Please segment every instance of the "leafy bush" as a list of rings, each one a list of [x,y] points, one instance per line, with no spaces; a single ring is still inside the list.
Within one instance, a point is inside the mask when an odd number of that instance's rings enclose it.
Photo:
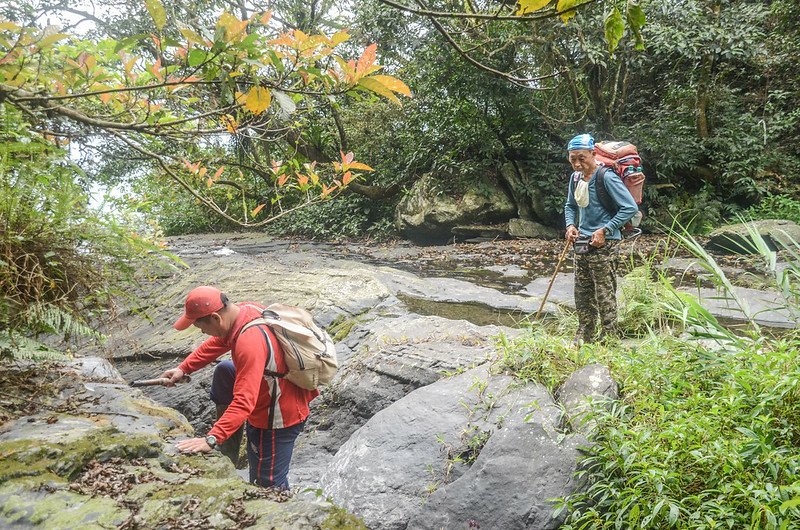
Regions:
[[[796,335],[781,340],[758,343],[733,355],[706,350],[697,343],[661,338],[651,339],[630,352],[619,352],[612,361],[612,368],[623,389],[622,401],[609,411],[596,411],[593,419],[598,422],[590,455],[582,461],[579,475],[587,480],[587,489],[564,499],[561,507],[570,511],[564,529],[591,528],[787,528],[800,517],[800,353],[800,336]]]
[[[720,226],[727,214],[733,213],[723,211],[724,206],[710,187],[706,187],[696,193],[677,193],[673,190],[667,194],[661,194],[648,205],[649,217],[645,217],[645,222],[648,227],[668,227],[676,223],[686,227],[691,234],[705,234]]]
[[[626,275],[620,279],[619,319],[618,324],[620,330],[624,335],[641,337],[653,330],[662,330],[673,320],[664,306],[664,301],[672,297],[672,291],[669,287],[669,279],[663,276],[654,281],[650,264],[647,263],[633,269]]]
[[[744,212],[745,216],[756,220],[763,219],[784,219],[792,221],[796,223],[800,223],[800,200],[789,196],[768,194],[761,201]]]
[[[67,340],[79,335],[100,337],[88,324],[109,308],[114,297],[124,294],[124,287],[130,284],[149,251],[159,250],[157,246],[143,240],[113,220],[102,217],[88,206],[88,196],[76,182],[76,169],[66,162],[64,152],[28,133],[19,115],[0,107],[3,126],[0,130],[0,292],[0,356],[25,357],[52,356],[53,352],[35,339],[40,335],[60,334]]]
[[[388,204],[376,204],[363,196],[349,195],[334,200],[304,208],[288,214],[271,224],[268,229],[270,233],[282,235],[297,235],[314,239],[333,240],[344,238],[363,237],[386,238],[394,233],[392,218],[392,207]]]

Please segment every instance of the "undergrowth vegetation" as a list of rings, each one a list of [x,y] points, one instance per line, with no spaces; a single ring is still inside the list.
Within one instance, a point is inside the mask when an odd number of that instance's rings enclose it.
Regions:
[[[556,500],[556,511],[567,516],[562,529],[690,528],[695,529],[788,529],[800,527],[800,332],[794,330],[771,336],[758,322],[758,314],[741,298],[716,262],[685,230],[672,234],[697,260],[697,264],[707,272],[732,307],[738,307],[749,329],[734,333],[722,326],[693,296],[675,289],[669,278],[646,265],[633,270],[621,283],[625,298],[620,321],[629,338],[625,341],[571,347],[572,326],[558,318],[555,325],[541,324],[514,340],[504,339],[498,366],[522,379],[541,382],[554,393],[576,368],[592,363],[608,365],[620,389],[619,399],[589,414],[593,445],[580,463],[578,475],[585,487],[568,497]],[[798,313],[797,295],[800,290],[800,254],[794,241],[783,251],[786,261],[783,265],[755,231],[751,231],[751,239],[784,302],[784,309]]]
[[[59,335],[68,341],[79,336],[100,337],[92,325],[109,310],[115,297],[125,297],[125,287],[130,285],[138,274],[146,274],[149,253],[161,253],[159,247],[132,232],[130,228],[91,208],[89,194],[78,184],[80,172],[70,164],[63,151],[27,131],[27,126],[18,113],[0,105],[0,293],[0,358],[53,358],[62,355],[38,340],[40,336]]]
[[[800,223],[800,200],[789,195],[783,194],[768,194],[756,205],[749,208],[745,213],[749,216],[755,219],[783,219],[792,221],[796,223]]]

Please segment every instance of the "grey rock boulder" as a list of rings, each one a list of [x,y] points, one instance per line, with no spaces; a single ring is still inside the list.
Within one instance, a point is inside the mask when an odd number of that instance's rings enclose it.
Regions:
[[[549,499],[570,493],[574,486],[571,476],[575,469],[579,446],[586,442],[580,437],[568,437],[558,432],[560,411],[544,387],[534,384],[520,385],[508,376],[491,375],[484,365],[416,390],[375,415],[343,445],[330,464],[321,481],[325,493],[359,516],[374,530],[385,530],[458,528],[477,517],[482,528],[557,528],[560,522],[552,517],[553,509]]]
[[[128,387],[105,359],[83,358],[72,362],[42,366],[41,383],[37,388],[28,415],[14,418],[0,426],[0,454],[4,455],[0,469],[0,528],[40,529],[163,528],[173,527],[230,529],[245,526],[256,529],[291,528],[299,530],[339,527],[365,529],[359,521],[327,502],[316,499],[293,498],[281,503],[265,494],[265,490],[249,484],[237,477],[229,461],[218,453],[206,455],[179,455],[175,447],[175,439],[191,436],[191,427],[181,415],[148,399],[140,390]],[[18,367],[5,365],[3,369],[10,373]]]
[[[516,206],[499,186],[486,176],[480,178],[458,190],[450,191],[442,189],[440,178],[431,174],[426,174],[415,183],[410,192],[398,205],[395,214],[395,225],[398,230],[411,239],[433,240],[447,240],[452,235],[451,230],[454,226],[506,221],[516,213]]]
[[[708,250],[728,253],[751,254],[756,252],[749,235],[748,226],[758,232],[773,251],[784,247],[791,248],[791,240],[800,244],[800,225],[788,220],[760,220],[751,222],[728,225],[716,229],[709,234],[709,239],[705,246]]]
[[[496,352],[493,338],[503,331],[512,335],[517,331],[496,326],[477,326],[465,321],[451,321],[440,317],[403,314],[384,316],[359,323],[339,346],[353,350],[347,363],[341,369],[331,386],[323,390],[323,396],[313,403],[307,431],[298,441],[290,474],[293,483],[313,483],[319,480],[321,462],[326,454],[333,455],[351,435],[377,413],[419,388],[429,385],[446,376],[485,362]]]
[[[597,364],[591,364],[577,370],[562,384],[557,393],[558,400],[564,408],[568,420],[573,430],[584,433],[589,431],[591,424],[585,421],[586,414],[597,406],[606,406],[612,401],[619,397],[617,384],[612,377],[608,367]]]
[[[555,229],[534,221],[520,218],[510,219],[508,226],[508,233],[511,237],[520,238],[555,239],[561,236],[561,233]]]

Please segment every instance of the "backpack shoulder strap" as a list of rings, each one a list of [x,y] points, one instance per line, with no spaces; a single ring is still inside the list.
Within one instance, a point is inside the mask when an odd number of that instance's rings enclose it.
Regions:
[[[240,337],[248,328],[259,326],[270,326],[269,321],[263,318],[256,318],[243,326],[239,332]],[[266,344],[267,345],[268,355],[273,355],[273,352],[269,337],[263,329],[260,329],[261,333]],[[287,373],[275,372],[270,371],[265,367],[264,375],[266,376],[282,378],[286,376],[288,372]],[[269,363],[269,356],[266,362]]]
[[[605,183],[605,174],[609,171],[613,171],[613,169],[607,166],[603,166],[597,173],[596,178],[596,191],[598,198],[603,206],[613,217],[619,209],[619,208],[609,193]]]

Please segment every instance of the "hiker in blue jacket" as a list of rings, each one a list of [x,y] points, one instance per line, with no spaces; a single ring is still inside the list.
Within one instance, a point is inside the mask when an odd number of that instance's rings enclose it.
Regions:
[[[575,303],[579,322],[575,340],[576,345],[616,335],[617,308],[616,297],[616,277],[617,255],[615,247],[621,238],[620,228],[638,211],[637,205],[617,174],[612,170],[599,164],[595,158],[593,137],[589,134],[582,134],[573,138],[568,145],[568,159],[574,171],[570,179],[565,208],[566,239],[573,243],[575,279],[574,288]],[[617,213],[607,211],[598,197],[596,189],[598,172],[603,172],[602,180],[609,195],[618,207]],[[596,328],[599,320],[601,329]]]

